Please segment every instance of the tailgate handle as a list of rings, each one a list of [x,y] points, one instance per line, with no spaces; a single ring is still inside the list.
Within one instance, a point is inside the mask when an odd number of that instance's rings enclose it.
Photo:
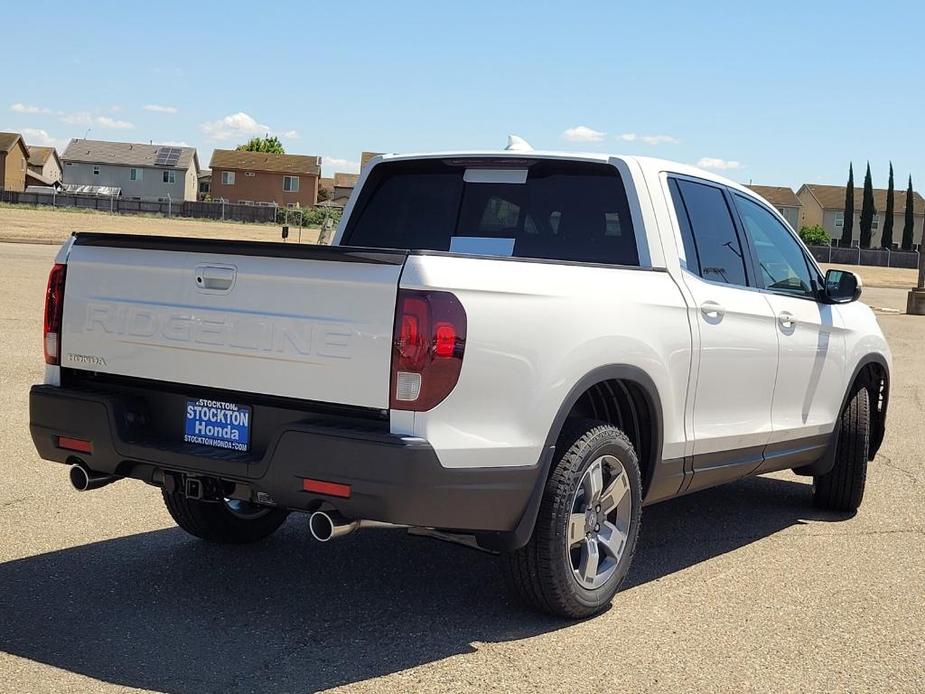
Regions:
[[[236,275],[236,268],[233,266],[201,265],[196,267],[195,274],[195,280],[198,288],[216,291],[222,291],[229,290],[234,283]]]

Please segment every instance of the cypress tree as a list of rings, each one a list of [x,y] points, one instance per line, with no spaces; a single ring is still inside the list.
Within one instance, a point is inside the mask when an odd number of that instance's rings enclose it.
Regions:
[[[881,247],[889,249],[892,247],[893,241],[894,195],[894,177],[892,164],[890,161],[889,172],[889,178],[886,203],[885,219],[884,221],[881,239]]]
[[[860,248],[869,248],[871,241],[871,234],[873,218],[876,213],[873,196],[872,183],[869,163],[868,161],[864,182],[862,204],[862,208],[859,222],[860,238]]]
[[[846,189],[845,198],[845,203],[843,217],[843,230],[840,245],[844,247],[850,247],[852,239],[853,231],[854,193],[853,164],[849,162],[849,176]]]
[[[902,237],[901,248],[904,250],[912,250],[913,243],[914,223],[914,206],[912,181],[910,174],[906,196],[905,217]]]

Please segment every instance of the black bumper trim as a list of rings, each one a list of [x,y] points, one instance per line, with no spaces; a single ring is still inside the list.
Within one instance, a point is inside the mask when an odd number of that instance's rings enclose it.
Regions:
[[[327,502],[347,517],[489,535],[485,542],[499,548],[525,542],[517,531],[528,514],[541,467],[445,469],[427,441],[380,432],[320,424],[309,419],[287,423],[275,431],[261,460],[249,460],[176,442],[128,441],[122,435],[120,423],[131,403],[119,395],[37,384],[30,392],[30,429],[36,449],[43,459],[66,464],[79,457],[93,471],[131,477],[133,470],[155,468],[197,476],[208,476],[243,484],[253,492],[269,494],[279,506],[308,512]],[[302,478],[311,478],[351,485],[351,498],[339,499],[302,491]],[[79,454],[57,448],[57,437],[63,435],[92,441],[93,454]]]

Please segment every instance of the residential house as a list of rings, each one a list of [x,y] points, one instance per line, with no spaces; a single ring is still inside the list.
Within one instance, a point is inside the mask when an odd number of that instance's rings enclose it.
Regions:
[[[44,186],[55,186],[59,184],[62,178],[62,164],[55,147],[29,146],[29,158],[27,164],[27,186],[33,185]]]
[[[276,205],[284,207],[312,207],[317,203],[318,185],[321,168],[320,156],[312,156],[215,149],[210,164],[212,174],[211,185],[211,195],[214,200],[224,199],[228,202],[261,205]]]
[[[0,191],[6,191],[23,192],[26,185],[26,176],[29,151],[21,136],[17,133],[0,132],[0,172],[3,176],[0,180]]]
[[[334,192],[334,181],[333,177],[320,177],[319,180],[319,191],[324,190],[327,194],[327,199],[332,199]]]
[[[333,186],[334,194],[332,200],[344,199],[345,205],[357,183],[359,176],[358,174],[340,173],[335,173],[334,176]]]
[[[202,169],[198,176],[198,200],[202,201],[211,198],[211,183],[212,173],[210,169]]]
[[[839,241],[842,236],[846,187],[816,184],[803,184],[796,194],[802,204],[801,225],[806,226],[821,225],[833,241]],[[874,203],[877,214],[874,215],[871,234],[871,244],[874,248],[880,245],[883,221],[885,216],[887,189],[873,189]],[[895,190],[894,202],[893,243],[897,245],[901,243],[905,220],[906,190]],[[921,240],[923,225],[925,221],[925,199],[917,192],[913,192],[914,236],[917,243]],[[863,188],[854,188],[854,205],[853,244],[859,240],[860,228],[859,223],[863,200]]]
[[[383,153],[375,152],[367,152],[365,151],[361,153],[361,169],[365,167],[368,162],[375,157],[379,156]]]
[[[747,187],[762,197],[770,204],[777,209],[795,231],[799,231],[801,224],[800,216],[801,210],[800,200],[790,187],[782,186],[775,186],[753,185],[749,184]]]
[[[112,194],[132,199],[153,200],[193,201],[197,200],[199,164],[196,150],[191,147],[178,147],[167,145],[114,142],[80,139],[73,139],[61,157],[63,164],[63,181],[65,189],[94,191],[106,188]]]

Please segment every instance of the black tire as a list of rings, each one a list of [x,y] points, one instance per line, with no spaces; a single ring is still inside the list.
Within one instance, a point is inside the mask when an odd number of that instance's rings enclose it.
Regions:
[[[278,529],[287,518],[288,512],[283,510],[266,508],[265,512],[257,513],[250,517],[244,514],[237,515],[223,502],[211,502],[189,499],[179,492],[169,493],[165,491],[163,495],[165,504],[170,514],[179,527],[194,536],[210,542],[225,544],[243,544],[255,542],[266,538]]]
[[[533,534],[526,547],[504,554],[503,560],[506,578],[513,591],[529,606],[552,615],[575,619],[590,617],[605,610],[618,590],[627,573],[633,557],[641,521],[642,492],[640,471],[636,452],[626,435],[616,427],[594,420],[576,420],[568,422],[557,444],[556,458],[547,481]],[[602,455],[612,455],[621,463],[626,474],[632,504],[626,543],[612,575],[600,587],[589,589],[579,583],[573,572],[567,530],[577,489],[586,470]]]
[[[858,509],[862,501],[865,489],[870,439],[870,415],[869,394],[866,387],[861,386],[854,391],[841,415],[837,438],[834,468],[826,474],[814,477],[813,501],[815,506],[821,509],[842,512],[853,512]]]

